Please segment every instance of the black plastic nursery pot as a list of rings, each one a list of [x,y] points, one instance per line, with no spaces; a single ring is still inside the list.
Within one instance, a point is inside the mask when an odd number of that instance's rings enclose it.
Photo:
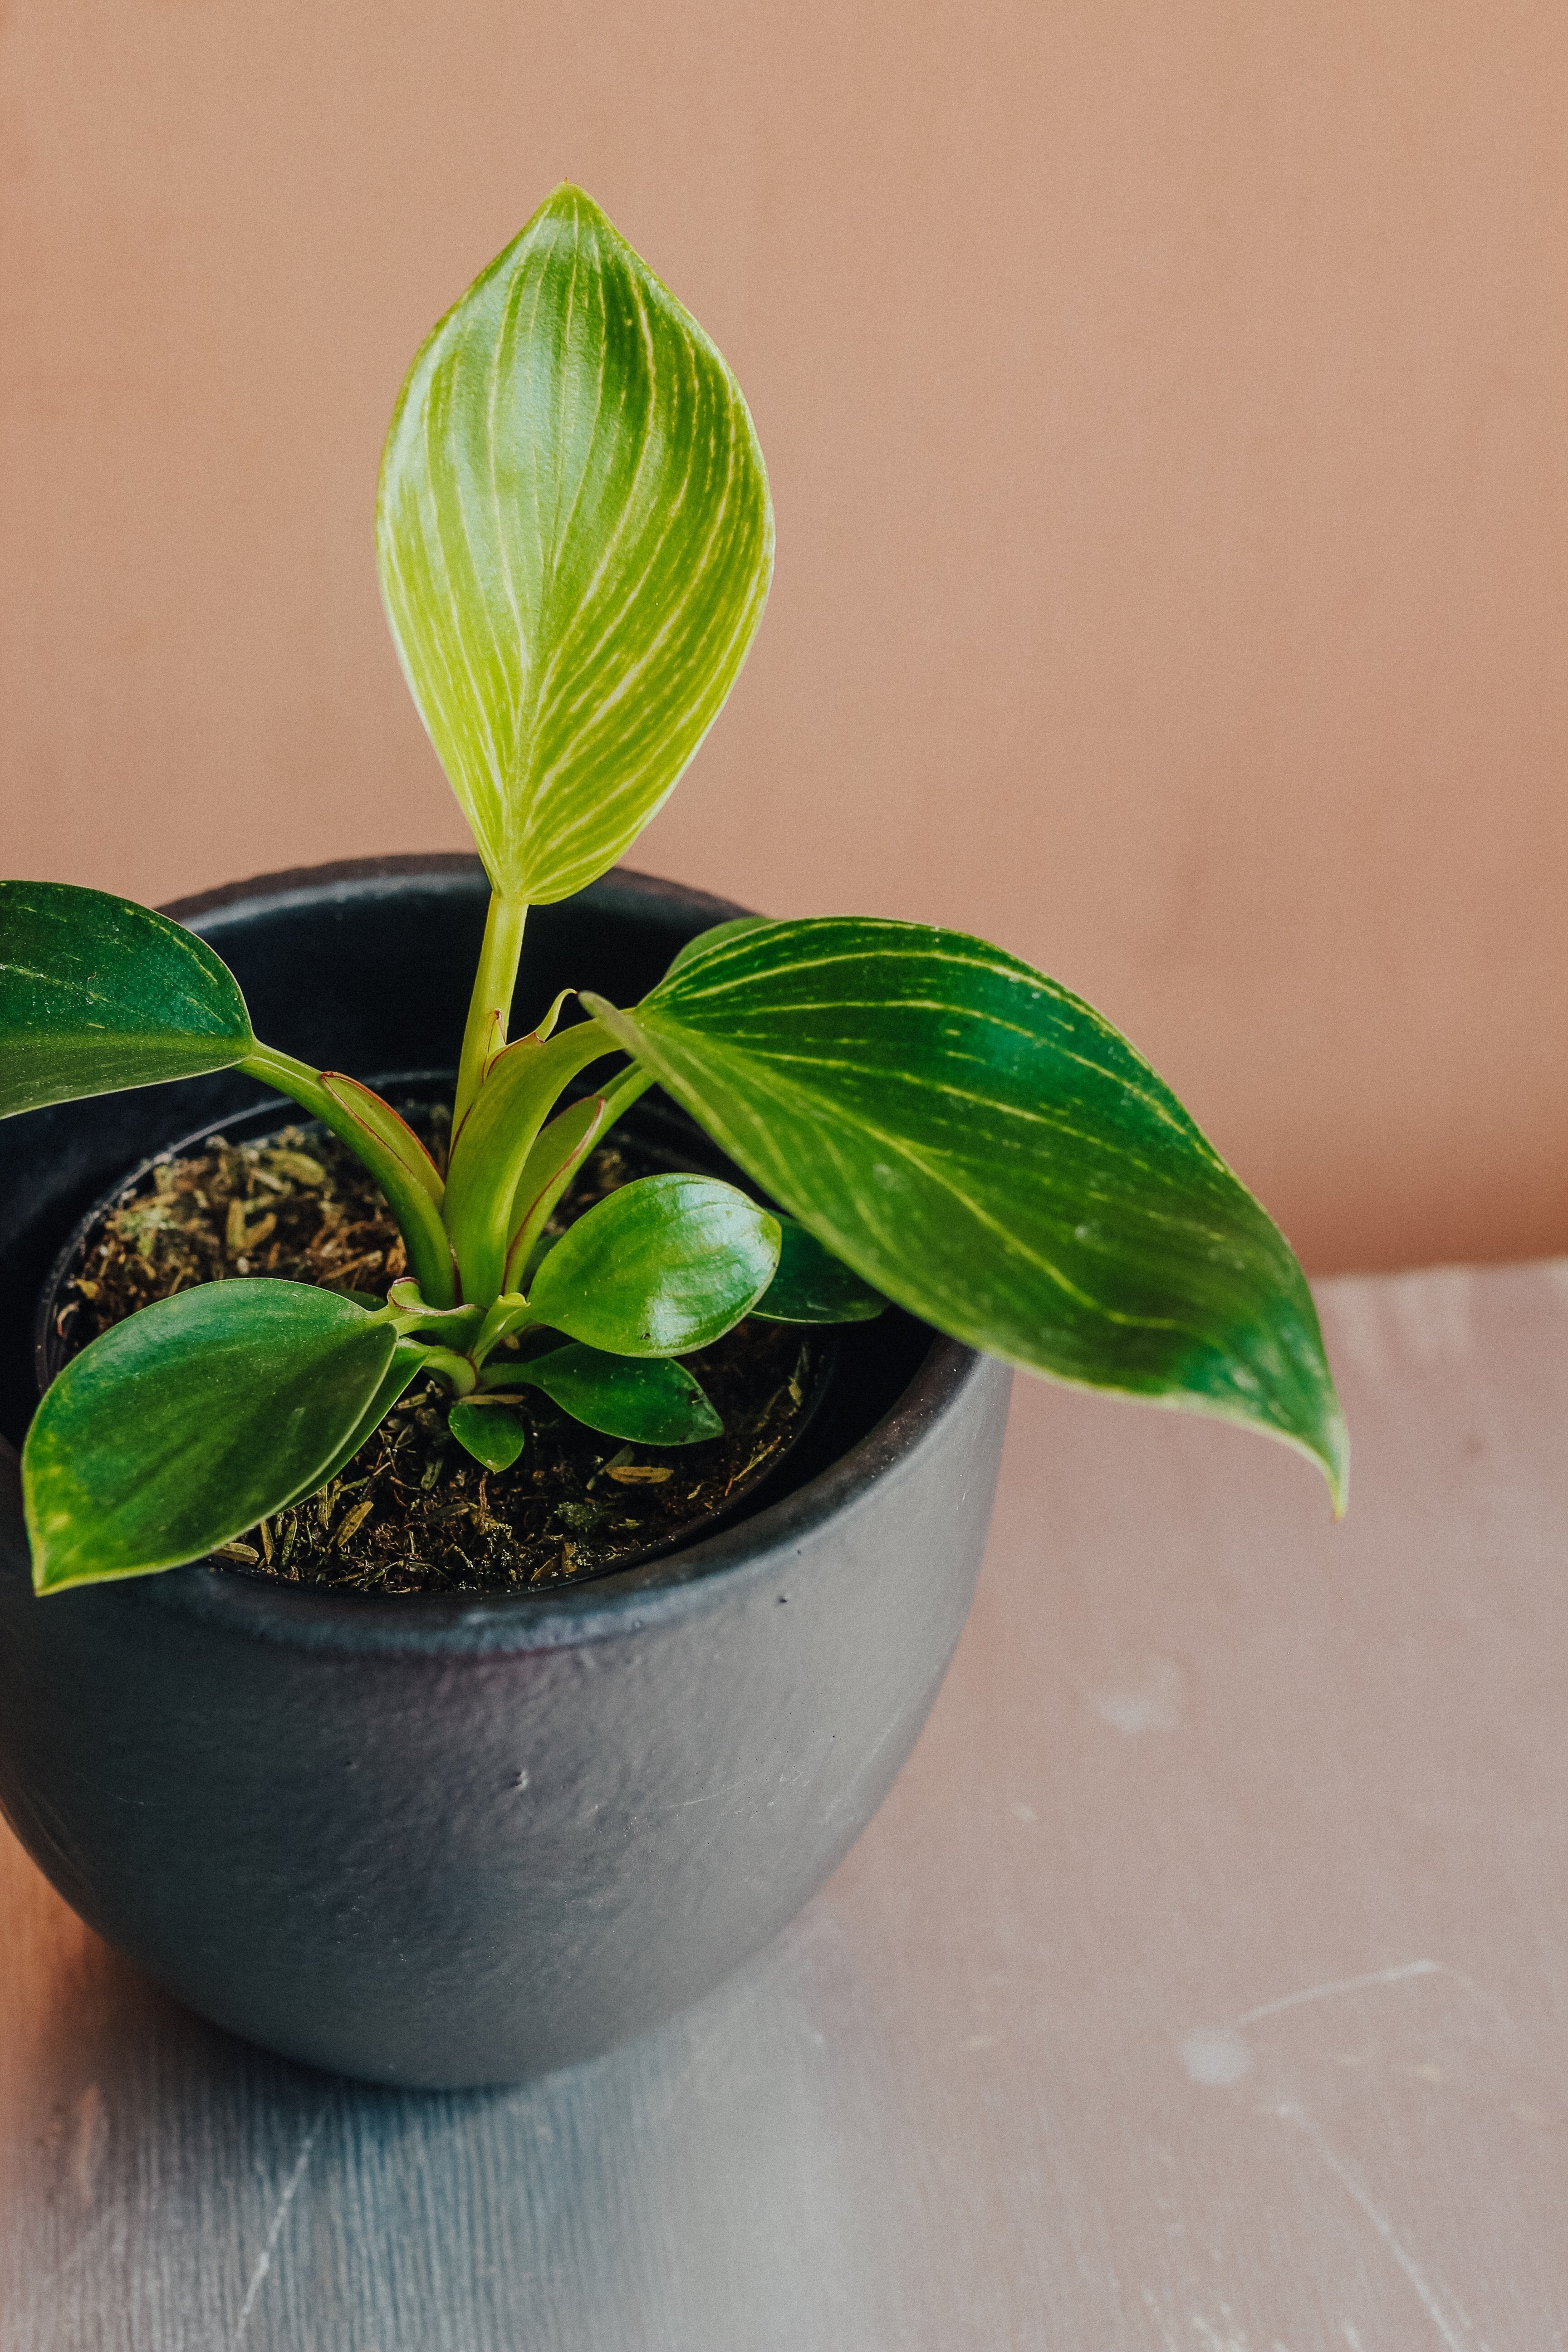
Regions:
[[[226,1075],[37,1111],[0,1128],[0,1806],[35,1860],[85,1921],[202,2015],[284,2054],[379,2082],[436,2087],[514,2080],[594,2056],[696,2000],[778,1932],[831,1872],[885,1796],[928,1714],[964,1622],[991,1515],[1010,1374],[898,1312],[844,1332],[831,1387],[806,1435],[735,1522],[647,1564],[557,1591],[374,1599],[268,1581],[203,1566],[37,1600],[32,1592],[14,1454],[36,1400],[30,1339],[39,1288],[82,1212],[152,1152],[266,1098],[250,1081]],[[460,1030],[489,891],[476,858],[387,859],[264,877],[171,908],[230,962],[268,1044],[365,1077],[446,1066]],[[531,914],[517,1001],[521,1013],[576,984],[633,1003],[687,939],[740,908],[620,869],[573,899]]]

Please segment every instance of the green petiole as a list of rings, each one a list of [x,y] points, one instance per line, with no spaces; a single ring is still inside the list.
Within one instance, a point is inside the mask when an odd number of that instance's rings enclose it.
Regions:
[[[513,1202],[531,1149],[563,1087],[594,1061],[624,1050],[597,1021],[588,1021],[545,1040],[529,1036],[506,1048],[491,1067],[453,1147],[443,1218],[458,1264],[463,1297],[488,1302],[499,1295],[506,1279]]]
[[[528,910],[527,901],[495,891],[490,898],[482,945],[463,1037],[453,1113],[453,1134],[455,1141],[497,1055],[504,1049]]]
[[[258,1043],[237,1066],[300,1104],[358,1155],[381,1184],[398,1223],[414,1273],[425,1296],[442,1306],[452,1306],[457,1298],[455,1258],[442,1214],[445,1187],[424,1146],[388,1104],[358,1083],[335,1073],[321,1073],[283,1052]]]

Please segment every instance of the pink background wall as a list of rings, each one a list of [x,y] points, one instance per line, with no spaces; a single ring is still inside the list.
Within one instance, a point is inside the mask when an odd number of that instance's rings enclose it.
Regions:
[[[419,336],[560,176],[584,182],[721,342],[750,395],[775,482],[781,558],[769,618],[735,698],[637,860],[779,912],[856,909],[941,920],[987,933],[1093,997],[1152,1055],[1320,1270],[1568,1246],[1568,1033],[1564,992],[1568,10],[1512,0],[975,0],[538,5],[491,0],[14,0],[0,29],[0,467],[5,866],[158,899],[258,869],[465,838],[384,634],[370,543],[375,460],[393,395]]]

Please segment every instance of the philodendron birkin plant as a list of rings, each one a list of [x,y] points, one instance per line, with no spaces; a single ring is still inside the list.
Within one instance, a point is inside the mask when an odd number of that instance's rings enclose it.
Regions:
[[[1090,1006],[1008,953],[963,933],[853,917],[724,922],[688,945],[641,1003],[619,1008],[583,983],[508,1037],[527,910],[579,891],[619,858],[673,788],[733,685],[763,610],[774,546],[768,484],[750,413],[720,352],[585,194],[560,187],[427,337],[399,395],[382,461],[376,536],[385,606],[411,691],[477,841],[493,891],[460,1054],[446,1180],[399,1113],[353,1076],[312,1068],[256,1038],[236,980],[203,940],[148,908],[89,889],[23,881],[0,886],[3,1112],[235,1066],[291,1097],[361,1157],[400,1225],[410,1271],[381,1302],[279,1279],[226,1279],[161,1299],[96,1338],[47,1390],[25,1445],[24,1488],[37,1590],[140,1575],[196,1559],[333,1478],[416,1378],[447,1392],[450,1433],[487,1466],[505,1468],[524,1446],[529,1391],[614,1439],[675,1446],[714,1435],[719,1419],[682,1360],[751,1315],[810,1324],[872,1317],[890,1299],[958,1339],[1064,1381],[1198,1410],[1275,1434],[1319,1461],[1342,1508],[1347,1443],[1310,1293],[1288,1243],[1150,1066]],[[654,1083],[672,1095],[781,1211],[708,1175],[657,1174],[625,1183],[550,1240],[550,1218],[588,1154]]]

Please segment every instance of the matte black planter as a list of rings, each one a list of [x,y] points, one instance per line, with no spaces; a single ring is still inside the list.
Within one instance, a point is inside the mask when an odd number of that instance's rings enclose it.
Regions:
[[[0,1446],[0,1804],[36,1860],[85,1919],[194,2009],[284,2053],[382,2082],[437,2086],[515,2079],[595,2054],[699,1998],[778,1930],[829,1874],[884,1797],[928,1713],[965,1617],[991,1512],[1009,1374],[900,1315],[847,1332],[832,1391],[807,1437],[740,1524],[647,1565],[551,1596],[341,1600],[200,1568],[37,1601],[32,1596],[12,1452]],[[460,1026],[487,893],[475,859],[391,860],[266,878],[174,908],[230,961],[268,1043],[359,1074],[444,1064]],[[28,1345],[35,1297],[56,1251],[88,1202],[151,1150],[260,1097],[229,1076],[34,1113],[0,1131],[0,1409],[18,1442],[32,1403]],[[531,916],[520,1004],[580,982],[627,1002],[649,987],[682,940],[737,908],[621,871],[571,901]]]

